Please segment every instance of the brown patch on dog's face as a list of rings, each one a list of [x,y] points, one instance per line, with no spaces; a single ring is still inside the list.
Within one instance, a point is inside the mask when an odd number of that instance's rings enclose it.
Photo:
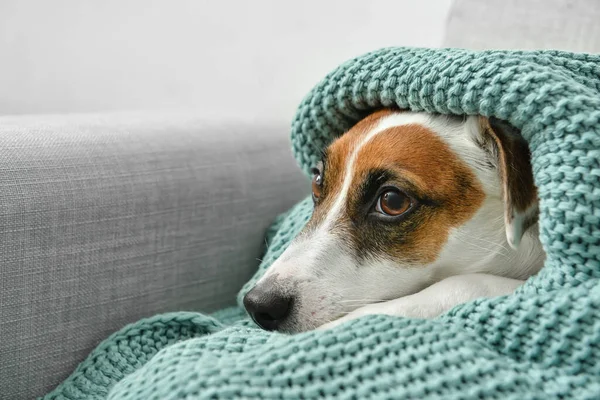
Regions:
[[[450,230],[469,220],[481,206],[485,197],[483,189],[472,171],[441,138],[423,125],[412,124],[389,128],[377,134],[358,150],[352,169],[352,181],[340,215],[336,219],[333,229],[339,231],[353,242],[352,248],[356,250],[359,259],[381,256],[393,259],[405,264],[417,266],[431,263],[436,260],[448,238]],[[343,187],[348,159],[380,119],[391,112],[375,113],[362,121],[327,148],[323,174],[323,189],[307,229],[318,226],[327,216]],[[388,189],[410,197],[411,208],[400,216],[387,216],[376,210],[378,198]]]
[[[377,135],[359,151],[356,161],[352,186],[359,189],[352,191],[347,203],[348,217],[354,224],[361,222],[361,229],[354,230],[352,236],[358,248],[368,249],[375,254],[383,252],[394,258],[417,264],[424,264],[434,262],[447,240],[450,229],[462,224],[472,217],[481,205],[485,197],[484,192],[471,169],[435,133],[420,125],[406,125],[391,128]],[[382,187],[395,187],[412,199],[412,209],[398,218],[363,212],[364,206],[375,201]]]
[[[394,112],[390,110],[382,110],[369,115],[355,125],[346,133],[332,143],[326,150],[321,164],[318,168],[323,180],[318,199],[315,203],[315,207],[311,218],[304,231],[308,231],[316,227],[319,223],[323,221],[336,199],[336,194],[342,189],[346,166],[348,159],[364,137],[374,126],[380,119]]]

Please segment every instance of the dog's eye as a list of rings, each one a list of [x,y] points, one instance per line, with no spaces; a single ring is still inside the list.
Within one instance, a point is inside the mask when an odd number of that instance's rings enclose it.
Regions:
[[[317,200],[320,198],[323,181],[322,175],[319,170],[315,168],[312,172],[313,172],[312,187],[312,192],[313,200]]]
[[[408,196],[401,192],[397,190],[387,190],[381,194],[377,201],[376,206],[376,211],[383,214],[391,216],[398,216],[405,213],[410,209],[412,205],[412,201]]]

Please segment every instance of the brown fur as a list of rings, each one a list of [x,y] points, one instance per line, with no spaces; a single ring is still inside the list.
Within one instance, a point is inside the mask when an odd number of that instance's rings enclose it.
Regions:
[[[503,186],[504,202],[507,208],[506,212],[507,222],[512,222],[515,213],[524,213],[537,202],[537,190],[534,184],[529,147],[518,131],[507,123],[497,119],[488,119],[481,116],[480,121],[481,129],[492,141],[497,152],[498,166]],[[526,224],[530,225],[536,221],[532,220]],[[530,226],[525,226],[524,231]]]
[[[383,254],[405,263],[423,265],[435,261],[447,240],[450,229],[462,224],[472,217],[483,202],[485,195],[473,172],[435,133],[420,125],[415,124],[391,128],[377,135],[360,149],[354,165],[353,179],[345,210],[345,214],[335,227],[355,243],[350,247],[356,249],[363,258]],[[326,216],[343,184],[346,163],[356,147],[377,121],[392,111],[383,111],[371,115],[359,123],[335,142],[327,149],[324,176],[324,187],[309,226],[317,226]],[[413,198],[413,209],[406,213],[406,217],[386,219],[371,211],[378,193],[366,200],[364,190],[369,181],[380,175],[385,178],[383,184],[397,187]]]
[[[309,229],[316,227],[326,216],[328,211],[333,205],[335,201],[335,195],[342,188],[347,160],[364,135],[366,135],[378,120],[383,117],[392,113],[392,110],[381,110],[370,115],[359,122],[345,134],[333,142],[325,151],[325,156],[323,160],[323,184],[319,194],[319,199],[307,227]]]

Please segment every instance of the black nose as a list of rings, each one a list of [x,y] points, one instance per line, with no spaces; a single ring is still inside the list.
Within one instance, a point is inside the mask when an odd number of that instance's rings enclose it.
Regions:
[[[247,293],[243,300],[244,306],[255,322],[264,329],[271,331],[277,329],[290,313],[292,302],[292,298],[273,291],[265,290],[257,286]]]

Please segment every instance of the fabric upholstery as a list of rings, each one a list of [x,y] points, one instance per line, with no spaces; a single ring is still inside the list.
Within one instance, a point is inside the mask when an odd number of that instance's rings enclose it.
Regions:
[[[477,49],[554,49],[581,52],[600,53],[600,1],[595,0],[454,0],[447,21],[444,46]]]
[[[164,311],[210,311],[232,304],[240,287],[254,273],[264,247],[264,232],[277,215],[308,193],[308,186],[290,154],[287,123],[251,121],[210,122],[189,114],[136,114],[0,117],[0,338],[0,398],[14,400],[43,395],[64,379],[100,340],[129,322]]]

